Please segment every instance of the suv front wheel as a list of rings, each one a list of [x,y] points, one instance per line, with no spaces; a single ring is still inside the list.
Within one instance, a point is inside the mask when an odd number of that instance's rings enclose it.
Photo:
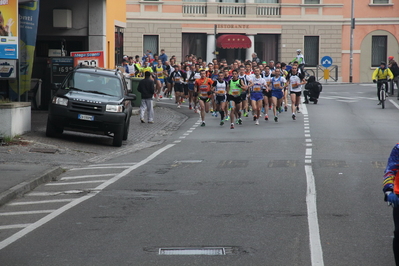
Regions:
[[[113,142],[113,146],[117,147],[121,147],[122,146],[123,134],[123,128],[119,128],[121,129],[115,131],[114,133]]]

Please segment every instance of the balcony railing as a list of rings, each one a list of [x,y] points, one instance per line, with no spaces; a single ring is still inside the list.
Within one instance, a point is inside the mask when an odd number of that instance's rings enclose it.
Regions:
[[[278,6],[257,6],[256,11],[256,15],[259,16],[280,16],[280,7]]]
[[[183,14],[195,15],[200,16],[206,16],[207,12],[207,5],[205,4],[188,4],[184,3],[183,6]]]
[[[246,9],[245,4],[241,4],[223,3],[219,3],[217,10],[217,12],[219,15],[226,16],[245,16],[246,14]]]
[[[204,2],[183,2],[183,16],[203,16],[205,17],[211,14],[216,14],[221,17],[244,17],[248,16],[265,17],[280,17],[280,4],[273,4],[267,3],[263,4],[259,3],[254,4],[238,3],[226,3],[214,2],[210,3]]]

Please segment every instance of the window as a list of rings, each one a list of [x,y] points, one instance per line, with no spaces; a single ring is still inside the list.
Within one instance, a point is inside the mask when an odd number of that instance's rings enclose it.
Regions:
[[[381,61],[386,61],[387,55],[387,36],[372,36],[372,41],[371,60],[371,66],[373,67],[377,67],[379,66]]]
[[[115,64],[119,66],[120,64],[121,66],[124,52],[123,48],[124,46],[124,40],[123,42],[124,37],[123,36],[124,32],[124,28],[118,27],[116,25],[115,30]]]
[[[255,0],[255,3],[279,3],[279,0]]]
[[[218,0],[218,2],[225,3],[245,3],[246,0]]]
[[[152,54],[158,54],[158,35],[144,35],[143,38],[143,53],[147,53],[147,50],[151,51]]]
[[[304,4],[320,4],[320,0],[304,0]]]
[[[305,36],[304,39],[304,57],[306,65],[309,66],[314,67],[318,65],[319,59],[319,36]]]
[[[372,0],[372,3],[375,4],[389,4],[389,0]]]

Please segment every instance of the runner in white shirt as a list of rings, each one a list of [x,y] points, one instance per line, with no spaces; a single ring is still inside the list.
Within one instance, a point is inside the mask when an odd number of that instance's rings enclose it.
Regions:
[[[291,101],[292,119],[296,121],[296,113],[300,103],[300,98],[302,90],[302,85],[307,83],[304,79],[304,75],[303,74],[298,72],[298,67],[294,65],[291,70],[288,74],[287,79],[288,80],[290,93]]]
[[[252,108],[255,114],[254,116],[254,120],[256,125],[259,125],[259,119],[263,102],[263,95],[262,90],[266,88],[267,90],[267,85],[265,79],[263,79],[260,75],[260,69],[255,67],[254,71],[254,75],[252,79],[252,86],[248,88],[250,88],[250,96]]]
[[[242,80],[245,86],[243,87],[246,89],[250,86],[252,86],[252,78],[248,75],[245,74],[245,67],[243,66],[242,65],[239,69],[239,74],[238,78]],[[248,117],[248,103],[247,96],[248,98],[247,91],[245,91],[247,90],[243,91],[241,95],[243,108],[243,115],[244,117]]]

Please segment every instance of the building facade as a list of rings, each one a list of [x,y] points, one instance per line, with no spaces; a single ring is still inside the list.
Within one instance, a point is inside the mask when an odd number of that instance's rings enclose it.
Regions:
[[[194,54],[209,62],[215,57],[224,58],[230,63],[235,59],[250,59],[252,53],[256,52],[259,58],[267,62],[271,60],[285,62],[289,62],[295,57],[297,48],[302,50],[308,68],[312,69],[321,77],[323,70],[320,61],[323,56],[330,56],[333,60],[331,76],[339,81],[348,82],[352,72],[353,82],[370,82],[372,71],[390,56],[399,57],[399,46],[397,37],[399,32],[399,0],[231,0],[192,0],[188,1],[176,0],[153,1],[127,0],[126,5],[126,14],[127,24],[124,41],[124,53],[131,55],[141,55],[148,50],[158,54],[164,48],[169,56],[175,55],[178,61],[183,61],[186,54]],[[355,24],[351,38],[351,26]],[[353,55],[352,64],[349,55]],[[352,16],[352,2],[354,7]],[[355,23],[351,24],[354,17]]]

